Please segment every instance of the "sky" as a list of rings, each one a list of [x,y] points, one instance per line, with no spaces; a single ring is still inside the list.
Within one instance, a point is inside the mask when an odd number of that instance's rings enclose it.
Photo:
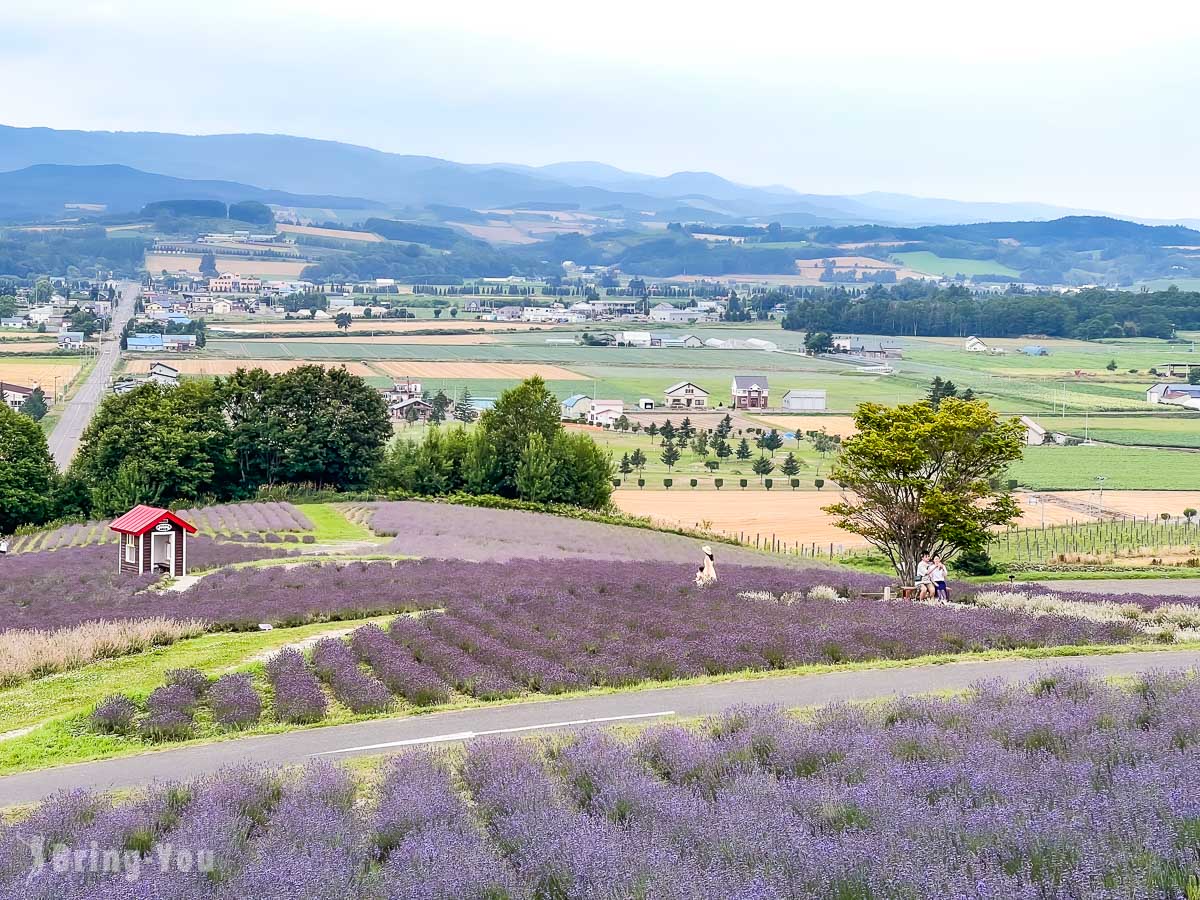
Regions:
[[[750,185],[781,184],[807,193],[838,194],[883,191],[966,200],[1033,201],[1157,218],[1200,218],[1200,3],[1151,0],[1118,4],[1104,0],[1010,0],[1004,4],[933,0],[812,4],[796,2],[728,3],[608,0],[586,6],[571,2],[405,3],[358,0],[205,0],[64,0],[49,4],[0,4],[0,124],[188,133],[265,132],[324,138],[465,162],[545,163],[590,159],[649,174],[707,170]]]

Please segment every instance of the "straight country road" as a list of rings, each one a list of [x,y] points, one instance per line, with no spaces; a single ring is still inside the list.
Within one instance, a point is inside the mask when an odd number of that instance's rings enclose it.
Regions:
[[[133,315],[136,299],[141,293],[141,284],[136,282],[122,282],[118,290],[119,302],[113,311],[110,334],[103,342],[95,367],[71,400],[66,405],[48,440],[50,451],[60,470],[65,470],[75,455],[82,435],[102,399],[120,354],[119,339],[126,323]]]
[[[334,760],[401,750],[406,747],[461,741],[487,735],[520,735],[609,724],[652,722],[669,718],[710,715],[740,704],[767,704],[794,707],[961,689],[983,679],[1022,679],[1065,666],[1103,677],[1153,670],[1200,667],[1200,652],[1163,650],[1065,658],[996,660],[752,679],[485,707],[400,718],[382,719],[156,751],[130,757],[77,764],[0,778],[0,808],[37,801],[55,792],[80,788],[100,791],[196,777],[233,764],[288,765],[316,757]]]

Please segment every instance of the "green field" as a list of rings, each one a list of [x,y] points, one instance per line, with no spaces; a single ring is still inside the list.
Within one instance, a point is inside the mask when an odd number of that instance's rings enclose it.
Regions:
[[[1103,476],[1105,489],[1170,490],[1190,490],[1200,484],[1200,453],[1166,449],[1150,449],[1096,445],[1071,447],[1046,446],[1026,448],[1023,459],[1010,468],[1010,476],[1018,481],[1021,486],[1039,490],[1088,490],[1097,488],[1097,476]]]
[[[945,276],[953,276],[959,274],[971,276],[992,274],[1018,277],[1020,272],[995,260],[987,260],[940,257],[929,251],[914,251],[893,254],[893,258],[905,266],[927,274]]]
[[[1092,416],[1087,418],[1076,416],[1063,417],[1050,415],[1037,417],[1037,421],[1048,429],[1099,442],[1136,446],[1192,448],[1200,449],[1200,413],[1194,414],[1159,414],[1132,416]]]

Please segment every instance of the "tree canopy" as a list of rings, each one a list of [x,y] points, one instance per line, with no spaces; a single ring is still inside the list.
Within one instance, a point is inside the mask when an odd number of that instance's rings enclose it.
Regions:
[[[57,477],[57,471],[48,449],[46,438],[40,426],[33,419],[10,410],[5,404],[0,404],[0,534],[8,534],[21,524],[40,524],[51,517],[53,508],[52,494]]]
[[[991,486],[1008,465],[1021,457],[1024,428],[1017,419],[1003,421],[985,402],[946,397],[935,410],[927,401],[887,408],[870,402],[859,405],[854,416],[857,433],[845,441],[830,476],[843,489],[841,501],[823,508],[835,517],[837,526],[861,536],[887,556],[900,576],[911,582],[923,551],[950,558],[959,550],[984,550],[993,527],[1009,524],[1020,512],[1012,496]]]

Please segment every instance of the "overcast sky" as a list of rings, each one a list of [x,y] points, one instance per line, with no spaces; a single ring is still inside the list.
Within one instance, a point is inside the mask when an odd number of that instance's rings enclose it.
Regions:
[[[1009,0],[1005,4],[934,0],[840,3],[573,2],[366,2],[362,0],[205,0],[64,0],[40,4],[0,3],[0,123],[70,128],[205,133],[255,131],[318,137],[467,162],[596,160],[651,174],[704,169],[750,184],[783,184],[813,194],[880,190],[968,200],[1032,200],[1162,218],[1200,216],[1200,2],[1155,0],[1110,5],[1109,0]]]

